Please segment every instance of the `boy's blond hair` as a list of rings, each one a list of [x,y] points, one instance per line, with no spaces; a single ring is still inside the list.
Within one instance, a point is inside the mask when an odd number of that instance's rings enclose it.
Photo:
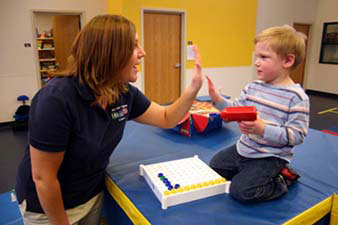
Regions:
[[[300,32],[298,32],[292,27],[288,25],[284,25],[282,26],[278,26],[269,28],[264,30],[255,37],[254,43],[263,42],[267,42],[271,49],[277,53],[280,57],[284,57],[292,53],[295,57],[295,61],[290,70],[293,70],[304,60],[305,56],[305,45],[306,35]]]

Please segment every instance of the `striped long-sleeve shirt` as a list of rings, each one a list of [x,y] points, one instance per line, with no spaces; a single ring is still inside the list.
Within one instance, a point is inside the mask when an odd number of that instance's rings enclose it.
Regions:
[[[251,134],[247,135],[242,134],[237,144],[238,153],[243,156],[251,158],[259,158],[273,156],[281,158],[290,161],[293,155],[293,147],[298,144],[302,143],[308,131],[309,121],[309,99],[299,84],[284,87],[267,84],[262,81],[254,81],[246,86],[239,98],[233,101],[226,99],[214,105],[220,110],[232,106],[255,106],[257,110],[259,118],[266,123],[263,137]]]

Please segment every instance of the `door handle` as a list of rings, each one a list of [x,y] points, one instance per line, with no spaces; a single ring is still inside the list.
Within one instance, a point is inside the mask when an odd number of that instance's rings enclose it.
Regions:
[[[180,68],[181,66],[181,64],[180,63],[176,63],[175,66],[175,68]]]

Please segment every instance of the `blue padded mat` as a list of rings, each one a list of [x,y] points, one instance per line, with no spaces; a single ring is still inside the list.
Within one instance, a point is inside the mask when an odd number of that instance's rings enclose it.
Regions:
[[[11,192],[0,193],[0,224],[3,225],[23,225],[23,222],[20,211],[18,207],[18,202],[17,202],[15,194]]]
[[[326,134],[322,132],[310,129],[309,134],[304,143],[295,149],[295,156],[291,166],[301,173],[300,181],[291,187],[288,194],[279,199],[269,202],[254,204],[243,204],[236,201],[227,195],[219,195],[171,207],[165,210],[161,210],[161,204],[148,186],[144,178],[139,175],[139,165],[155,163],[188,157],[195,155],[207,163],[215,153],[234,144],[240,135],[236,122],[225,124],[222,129],[202,135],[197,134],[189,138],[170,131],[139,124],[134,122],[128,122],[123,139],[111,157],[111,161],[107,169],[107,174],[132,202],[150,223],[163,225],[168,224],[237,224],[281,224],[310,208],[338,191],[338,175],[337,171],[338,159],[338,137]],[[115,212],[110,213],[115,219],[114,224],[119,224]]]

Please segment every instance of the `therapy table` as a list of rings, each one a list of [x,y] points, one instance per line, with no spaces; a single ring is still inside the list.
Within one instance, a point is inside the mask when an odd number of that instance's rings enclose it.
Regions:
[[[198,155],[201,160],[208,163],[214,154],[234,144],[238,139],[240,135],[237,123],[223,123],[223,127],[205,134],[196,134],[191,137],[182,136],[174,131],[162,129],[140,124],[131,121],[127,123],[123,139],[111,156],[110,163],[106,171],[106,185],[107,189],[104,206],[105,216],[109,224],[142,224],[181,225],[201,224],[205,225],[214,224],[261,224],[267,225],[272,224],[312,224],[319,220],[319,224],[327,224],[331,214],[331,224],[338,224],[338,198],[335,194],[338,190],[338,137],[327,134],[316,130],[310,129],[304,143],[295,148],[295,157],[290,165],[301,174],[301,178],[291,187],[286,195],[278,199],[262,203],[250,204],[243,204],[233,199],[227,194],[218,195],[170,207],[162,211],[160,203],[144,179],[139,173],[139,165],[156,163],[190,157]]]

